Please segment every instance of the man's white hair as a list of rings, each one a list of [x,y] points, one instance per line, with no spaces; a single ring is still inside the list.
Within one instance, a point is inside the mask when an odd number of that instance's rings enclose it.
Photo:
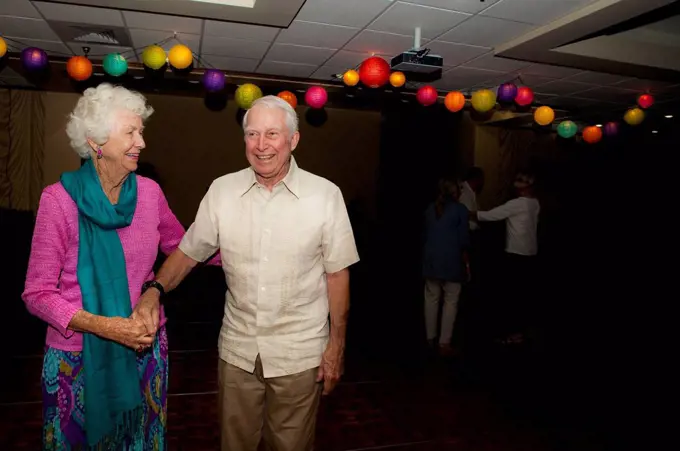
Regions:
[[[250,109],[246,111],[243,120],[243,129],[246,130],[247,126],[247,121],[249,113],[254,107],[259,105],[268,108],[278,108],[282,110],[286,113],[286,124],[289,130],[290,137],[291,136],[298,131],[298,126],[299,122],[297,114],[294,108],[285,100],[276,96],[269,95],[260,98],[254,101]]]
[[[92,149],[88,143],[88,138],[101,145],[107,142],[113,126],[114,113],[120,111],[130,111],[139,116],[144,121],[153,113],[154,109],[147,104],[146,99],[142,94],[127,89],[121,86],[114,86],[108,83],[102,83],[96,87],[86,89],[78,101],[73,111],[70,115],[66,128],[66,132],[70,140],[71,147],[76,151],[81,158],[87,159],[91,157]]]

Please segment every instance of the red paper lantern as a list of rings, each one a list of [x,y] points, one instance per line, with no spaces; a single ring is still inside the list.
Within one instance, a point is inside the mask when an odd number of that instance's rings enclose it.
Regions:
[[[327,101],[328,97],[326,90],[320,86],[311,86],[307,91],[305,95],[305,100],[308,105],[312,108],[319,109],[323,107]]]
[[[450,111],[455,113],[461,110],[465,105],[466,100],[464,95],[460,92],[456,91],[453,91],[448,93],[445,97],[444,102],[446,108]]]
[[[534,94],[530,87],[523,86],[518,88],[517,94],[515,98],[515,102],[520,106],[527,106],[532,104],[534,100]]]
[[[590,144],[594,144],[600,141],[602,138],[603,133],[600,127],[590,126],[583,129],[582,136],[584,141]]]
[[[641,108],[646,109],[651,107],[654,103],[654,98],[652,95],[648,94],[644,94],[638,97],[638,104]]]
[[[429,85],[426,85],[419,88],[416,94],[416,98],[419,103],[424,106],[429,106],[433,104],[437,101],[438,95],[437,90],[433,87]]]
[[[83,81],[88,79],[92,75],[93,69],[92,64],[88,58],[84,56],[73,56],[68,60],[66,68],[68,73],[70,77],[77,81]]]
[[[295,109],[298,103],[297,98],[295,94],[289,91],[282,91],[277,95],[291,105]]]
[[[360,81],[369,88],[377,88],[386,84],[390,76],[390,66],[383,58],[377,57],[371,57],[363,61],[359,69]]]

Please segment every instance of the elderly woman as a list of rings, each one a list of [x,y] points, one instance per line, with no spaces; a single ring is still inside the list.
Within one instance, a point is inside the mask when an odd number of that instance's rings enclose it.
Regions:
[[[160,188],[155,182],[135,174],[141,151],[146,147],[143,137],[144,121],[154,112],[141,94],[105,83],[84,92],[70,117],[66,130],[73,148],[86,161],[79,170],[63,174],[60,182],[45,188],[40,200],[23,298],[29,311],[48,324],[42,379],[44,409],[43,450],[91,449],[140,450],[165,449],[167,373],[167,341],[163,310],[137,301],[144,289],[163,289],[149,282],[154,276],[152,268],[159,248],[167,255],[176,248],[185,231],[170,209]]]

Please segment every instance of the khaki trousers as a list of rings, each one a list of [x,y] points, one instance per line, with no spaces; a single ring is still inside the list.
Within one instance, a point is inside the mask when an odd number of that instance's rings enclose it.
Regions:
[[[314,444],[317,412],[322,388],[322,384],[316,382],[318,367],[297,374],[272,378],[264,378],[260,357],[258,355],[254,373],[245,371],[220,359],[219,364],[219,410],[221,430],[221,451],[257,451],[261,440],[266,451],[312,451]]]

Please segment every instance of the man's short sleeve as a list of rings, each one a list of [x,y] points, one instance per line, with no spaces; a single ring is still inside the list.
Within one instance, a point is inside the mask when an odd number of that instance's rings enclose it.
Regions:
[[[327,203],[326,216],[324,223],[322,243],[322,249],[324,266],[326,273],[334,273],[346,268],[359,261],[359,257],[351,225],[342,194],[339,188],[334,186]]]
[[[199,262],[203,262],[216,253],[219,248],[219,222],[216,213],[216,203],[215,199],[218,193],[214,182],[201,202],[194,222],[190,227],[179,245],[179,249],[192,259]]]

